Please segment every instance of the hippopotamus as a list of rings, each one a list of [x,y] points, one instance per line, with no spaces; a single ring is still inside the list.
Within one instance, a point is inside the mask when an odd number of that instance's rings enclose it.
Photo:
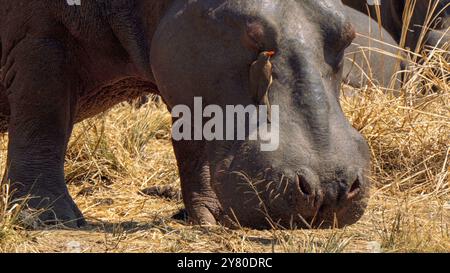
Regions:
[[[1,87],[0,108],[1,130],[9,134],[7,165],[3,181],[10,181],[16,199],[31,194],[28,204],[31,208],[46,208],[40,217],[47,223],[61,223],[74,228],[85,224],[84,217],[69,194],[64,177],[64,157],[74,124],[104,111],[119,103],[149,92],[161,95],[169,110],[182,105],[195,112],[195,98],[201,97],[206,104],[222,107],[254,105],[249,89],[249,68],[262,52],[270,51],[275,53],[271,59],[273,79],[268,96],[271,104],[279,106],[279,147],[272,151],[263,151],[260,147],[262,140],[172,139],[180,175],[183,201],[191,223],[205,225],[221,224],[232,227],[269,228],[308,228],[343,227],[355,223],[363,216],[369,196],[370,153],[366,140],[347,120],[340,106],[339,98],[344,52],[355,37],[355,31],[345,14],[342,3],[338,1],[318,0],[291,1],[229,0],[112,0],[108,1],[84,0],[79,5],[63,0],[19,1],[0,0]]]
[[[343,8],[354,26],[358,35],[346,51],[346,56],[344,66],[344,82],[354,87],[359,87],[370,84],[375,84],[379,86],[387,87],[391,86],[394,87],[398,86],[401,79],[400,75],[398,71],[404,66],[398,44],[392,36],[384,28],[380,28],[378,22],[361,12],[347,6]]]
[[[450,26],[450,0],[416,0],[413,6],[412,1],[400,0],[379,0],[379,11],[383,28],[385,28],[399,44],[413,51],[420,51],[425,46],[433,48],[447,46],[450,41],[450,34],[448,30]],[[378,21],[377,9],[377,5],[367,5],[367,1],[361,0],[342,0],[343,3],[366,14],[369,13],[372,17]],[[412,10],[407,28],[403,27],[408,20],[403,14],[408,14],[408,10]],[[406,39],[402,42],[402,34],[404,29],[408,29]],[[425,36],[422,35],[425,26]]]

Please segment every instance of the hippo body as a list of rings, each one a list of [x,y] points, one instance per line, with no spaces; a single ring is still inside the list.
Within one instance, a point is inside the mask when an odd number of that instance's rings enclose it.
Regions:
[[[82,79],[82,86],[74,86],[76,97],[73,119],[77,122],[96,115],[129,98],[137,97],[144,92],[158,92],[149,68],[144,71],[143,66],[149,67],[148,60],[148,53],[138,51],[140,46],[144,47],[149,45],[139,45],[143,29],[138,25],[133,23],[133,18],[127,18],[127,14],[121,15],[121,10],[135,8],[131,1],[113,1],[107,6],[101,6],[93,1],[86,1],[79,6],[70,6],[64,1],[34,1],[26,4],[22,1],[2,1],[0,22],[2,49],[2,74],[3,88],[7,89],[16,75],[16,71],[9,68],[8,57],[12,50],[30,50],[16,47],[19,41],[29,36],[51,36],[40,41],[32,37],[28,39],[40,44],[34,46],[30,45],[31,51],[35,48],[46,52],[46,47],[54,48],[55,54],[62,54],[52,57],[62,62],[50,68],[56,70],[61,66],[82,67],[81,71],[66,72],[72,76],[79,78],[73,82],[78,82]],[[158,5],[150,5],[144,13],[150,13],[156,22],[151,22],[151,28],[144,31],[155,32],[158,18],[159,9],[164,10],[167,1],[158,1]],[[11,105],[0,103],[0,113],[9,115]],[[51,65],[52,55],[45,61],[36,60],[36,64],[40,63],[44,67]],[[41,59],[30,53],[23,57]],[[20,26],[24,24],[34,24],[33,27],[27,28]],[[103,10],[109,10],[108,15],[101,16]],[[122,25],[129,26],[134,29],[121,29]],[[24,18],[31,18],[29,22],[24,22]],[[129,33],[134,30],[138,33]],[[3,127],[2,132],[8,129]]]
[[[68,193],[64,178],[64,157],[73,126],[77,122],[108,109],[116,104],[150,92],[160,94],[170,110],[179,105],[185,105],[193,111],[193,97],[202,97],[206,103],[221,106],[254,104],[249,93],[249,67],[262,51],[275,50],[273,76],[269,97],[271,104],[283,106],[279,116],[280,148],[273,152],[261,152],[258,141],[184,140],[172,141],[180,173],[183,200],[192,223],[238,225],[259,228],[284,226],[292,228],[309,227],[343,226],[355,223],[363,214],[367,201],[369,184],[367,178],[370,160],[367,143],[346,119],[339,104],[339,89],[342,77],[343,52],[355,36],[354,31],[338,1],[306,0],[300,2],[279,0],[270,1],[246,0],[109,0],[83,0],[80,6],[70,6],[66,0],[0,0],[0,44],[1,52],[0,121],[1,130],[9,134],[7,166],[3,181],[11,181],[17,198],[30,194],[34,197],[27,203],[34,208],[48,208],[41,216],[44,221],[61,223],[74,227],[84,224],[83,216]],[[302,23],[298,24],[299,13]]]
[[[450,41],[450,36],[448,29],[450,26],[450,0],[417,0],[409,23],[407,27],[405,28],[406,18],[403,18],[407,4],[407,0],[380,0],[380,14],[383,27],[390,33],[397,43],[414,51],[420,51],[423,45],[434,47],[442,47]],[[376,5],[366,5],[367,2],[362,0],[341,0],[344,4],[371,16],[378,21],[376,9]],[[405,41],[402,41],[402,36],[403,28],[408,30]],[[425,36],[421,36],[424,26],[427,27]]]
[[[378,23],[367,15],[349,7],[345,7],[345,12],[356,28],[357,36],[352,44],[346,51],[346,58],[344,66],[344,82],[352,86],[357,87],[363,86],[369,84],[375,84],[387,87],[392,83],[395,84],[399,78],[397,71],[401,68],[402,64],[399,56],[399,45],[390,34],[383,28],[380,29]]]

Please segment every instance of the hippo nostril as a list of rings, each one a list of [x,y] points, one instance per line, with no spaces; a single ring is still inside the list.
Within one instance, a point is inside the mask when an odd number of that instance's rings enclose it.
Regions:
[[[361,189],[361,182],[359,176],[352,184],[349,191],[347,195],[347,199],[352,199],[358,195],[360,193]]]
[[[308,196],[313,194],[313,192],[311,186],[307,181],[302,175],[298,174],[297,177],[297,183],[301,192],[305,195]]]

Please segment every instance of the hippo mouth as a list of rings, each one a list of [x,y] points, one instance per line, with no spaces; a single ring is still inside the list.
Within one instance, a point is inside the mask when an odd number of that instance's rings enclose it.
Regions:
[[[236,142],[229,146],[225,155],[212,169],[211,184],[218,197],[225,215],[236,226],[249,227],[259,229],[312,229],[341,228],[355,223],[362,217],[367,206],[368,192],[362,181],[365,178],[361,175],[358,179],[346,193],[339,192],[338,181],[322,183],[317,179],[315,188],[305,181],[314,175],[307,169],[301,168],[293,172],[283,172],[269,164],[260,164],[266,167],[250,167],[245,164],[249,162],[246,157],[251,149],[247,143],[241,142]]]

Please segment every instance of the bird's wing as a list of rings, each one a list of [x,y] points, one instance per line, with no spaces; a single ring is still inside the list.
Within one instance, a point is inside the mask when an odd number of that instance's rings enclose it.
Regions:
[[[250,68],[250,93],[255,103],[259,103],[263,101],[264,96],[266,96],[272,83],[272,63],[268,62],[255,61]]]
[[[259,80],[258,96],[259,100],[260,101],[268,93],[273,81],[272,70],[272,64],[268,61],[264,66],[261,72],[261,76]]]

